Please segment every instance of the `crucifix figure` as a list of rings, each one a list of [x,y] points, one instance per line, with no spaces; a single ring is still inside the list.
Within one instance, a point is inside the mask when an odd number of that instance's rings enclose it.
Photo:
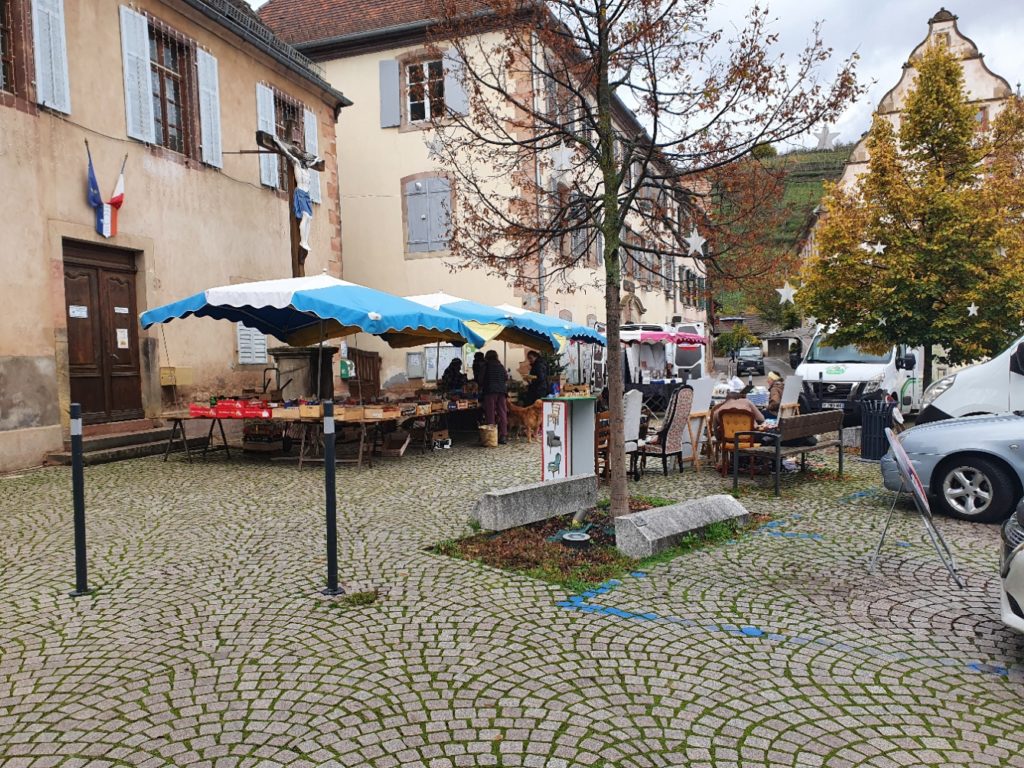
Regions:
[[[292,202],[291,239],[293,277],[304,277],[304,262],[310,251],[309,236],[313,212],[311,199],[309,194],[311,171],[323,171],[325,164],[322,158],[308,154],[292,141],[286,142],[269,132],[257,131],[256,140],[262,151],[276,154],[289,164],[291,170],[288,176],[288,193]],[[288,134],[292,133],[289,125]]]

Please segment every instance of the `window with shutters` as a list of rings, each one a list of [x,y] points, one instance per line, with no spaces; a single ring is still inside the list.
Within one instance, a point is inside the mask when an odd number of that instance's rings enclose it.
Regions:
[[[197,82],[194,43],[181,36],[152,17],[149,24],[150,81],[153,106],[154,134],[154,143],[189,157],[196,157],[195,129]]]
[[[266,364],[267,360],[267,337],[262,332],[246,326],[241,323],[236,323],[238,363],[242,365]]]
[[[0,0],[0,90],[15,94],[20,94],[17,67],[17,57],[25,53],[20,50],[16,50],[16,43],[18,39],[15,33],[15,0]],[[18,21],[22,21],[19,12]]]
[[[402,195],[405,238],[405,250],[407,255],[436,253],[448,251],[449,245],[452,197],[451,182],[446,176],[426,173],[404,178],[402,182]]]
[[[409,123],[419,123],[445,117],[445,76],[443,60],[438,59],[411,63],[406,65],[406,114]]]
[[[305,152],[304,107],[297,101],[275,89],[274,96],[275,132],[278,138],[285,142],[293,143]],[[288,164],[284,162],[278,162],[278,188],[284,190],[288,189],[288,175],[291,171]]]

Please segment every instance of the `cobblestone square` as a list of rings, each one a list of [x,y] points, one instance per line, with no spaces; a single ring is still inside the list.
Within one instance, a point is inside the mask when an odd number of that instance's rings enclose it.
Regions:
[[[86,469],[90,576],[96,595],[74,600],[70,472],[60,467],[0,478],[0,761],[1,766],[602,766],[1024,766],[1024,642],[998,620],[998,528],[941,518],[938,522],[960,562],[968,589],[957,589],[928,545],[916,516],[903,507],[874,577],[865,568],[888,509],[875,465],[851,460],[847,480],[787,478],[781,499],[743,479],[742,503],[774,521],[727,544],[690,553],[593,594],[571,595],[551,585],[427,552],[438,541],[468,535],[468,508],[484,490],[536,480],[540,462],[535,445],[517,444],[491,451],[468,446],[338,471],[340,577],[347,590],[380,590],[372,605],[348,606],[320,595],[325,569],[321,470],[268,461],[215,457],[192,464],[153,457]],[[712,472],[648,475],[630,490],[679,500],[725,490],[729,482]]]

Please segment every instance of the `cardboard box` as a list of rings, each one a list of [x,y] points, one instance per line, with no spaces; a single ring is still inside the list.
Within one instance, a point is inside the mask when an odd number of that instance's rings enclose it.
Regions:
[[[312,405],[306,404],[300,404],[299,409],[301,418],[323,418],[323,405],[321,404]]]
[[[161,366],[159,370],[160,386],[189,386],[193,385],[194,377],[194,372],[192,368],[186,367],[181,367]]]
[[[282,420],[297,420],[302,417],[300,415],[300,407],[275,407],[272,412],[272,418]]]
[[[384,443],[381,449],[381,455],[385,457],[401,457],[405,452],[411,441],[411,436],[408,432],[400,431],[396,431],[386,436]]]

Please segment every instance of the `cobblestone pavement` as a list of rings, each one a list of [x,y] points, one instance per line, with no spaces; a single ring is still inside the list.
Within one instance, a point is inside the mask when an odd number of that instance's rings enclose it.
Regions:
[[[600,594],[572,598],[558,587],[425,552],[427,545],[466,534],[467,507],[486,489],[535,480],[539,448],[522,444],[491,451],[467,447],[433,455],[415,455],[368,469],[339,468],[341,576],[350,589],[378,588],[381,598],[370,606],[343,606],[317,593],[324,580],[322,483],[320,471],[264,461],[213,458],[193,465],[145,459],[87,469],[92,598],[68,598],[73,574],[68,470],[50,469],[0,479],[0,758],[1,766],[549,766],[1024,766],[1024,641],[1000,626],[997,610],[997,528],[940,519],[969,583],[963,592],[952,586],[909,511],[902,513],[875,577],[864,568],[887,509],[874,466],[851,461],[848,480],[787,481],[781,501],[745,479],[743,501],[750,509],[775,515],[777,523],[730,543],[677,558]],[[727,485],[716,474],[649,475],[632,489],[675,498],[720,491]]]

